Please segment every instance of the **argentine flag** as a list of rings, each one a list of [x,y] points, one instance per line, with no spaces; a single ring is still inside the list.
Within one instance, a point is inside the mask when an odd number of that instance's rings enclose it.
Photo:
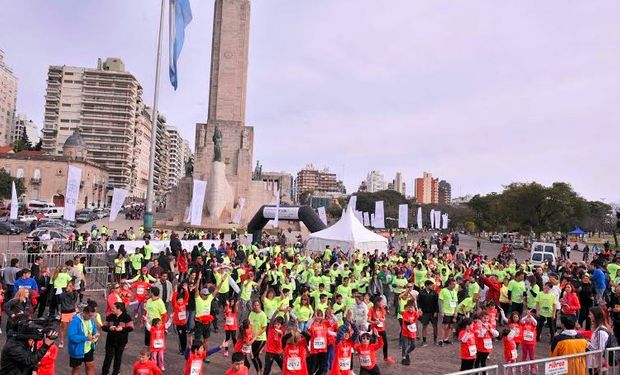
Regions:
[[[169,39],[170,46],[169,47],[169,72],[171,84],[176,91],[178,85],[177,66],[177,62],[181,52],[184,42],[186,26],[191,22],[192,18],[191,10],[189,0],[170,0],[170,25],[169,30],[170,34]]]

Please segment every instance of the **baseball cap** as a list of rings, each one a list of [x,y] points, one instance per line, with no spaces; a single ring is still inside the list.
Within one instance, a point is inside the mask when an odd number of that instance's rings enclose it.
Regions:
[[[208,295],[210,294],[208,288],[203,288],[200,290],[200,294],[204,295]]]

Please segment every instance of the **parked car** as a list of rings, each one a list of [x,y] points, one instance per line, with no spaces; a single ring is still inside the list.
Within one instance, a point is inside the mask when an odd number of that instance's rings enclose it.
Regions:
[[[557,261],[560,257],[559,250],[555,244],[556,243],[534,242],[531,247],[531,251],[530,260],[533,265],[539,265],[546,261],[555,266]]]
[[[99,219],[105,218],[109,214],[105,209],[101,208],[97,208],[93,210],[93,212],[97,217]]]
[[[99,218],[96,213],[90,210],[81,210],[77,212],[76,213],[76,222],[79,223],[86,223],[99,219]]]
[[[24,222],[30,223],[30,222],[38,220],[36,219],[38,218],[34,215],[22,215],[18,216],[18,219]]]
[[[41,239],[46,238],[48,234],[50,239],[54,240],[58,239],[65,240],[68,238],[68,234],[63,231],[55,229],[45,228],[37,228],[28,234],[25,240],[31,240],[35,237],[39,237]]]
[[[501,243],[502,241],[502,237],[499,235],[492,235],[489,237],[489,241],[493,243]]]
[[[0,234],[4,235],[19,234],[23,231],[22,230],[16,226],[9,222],[0,222]]]
[[[523,249],[524,247],[524,241],[519,239],[516,239],[512,244],[513,248],[516,249]]]
[[[23,232],[30,230],[30,223],[16,219],[11,219],[8,217],[2,217],[1,219],[0,217],[0,222],[7,222],[17,227]]]
[[[66,233],[71,232],[72,232],[76,229],[70,222],[54,221],[49,220],[51,221],[44,221],[40,223],[37,227],[37,229],[52,229],[62,231]]]
[[[40,214],[41,212],[46,218],[53,219],[62,219],[64,216],[64,207],[53,207],[49,208],[45,208],[40,210]]]

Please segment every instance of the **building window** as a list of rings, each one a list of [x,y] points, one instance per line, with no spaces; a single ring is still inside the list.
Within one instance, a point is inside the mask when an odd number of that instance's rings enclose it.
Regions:
[[[41,177],[41,173],[40,169],[35,169],[33,173],[33,178],[36,179],[40,179]]]
[[[24,176],[24,169],[22,168],[17,168],[16,173],[16,178],[23,178]]]

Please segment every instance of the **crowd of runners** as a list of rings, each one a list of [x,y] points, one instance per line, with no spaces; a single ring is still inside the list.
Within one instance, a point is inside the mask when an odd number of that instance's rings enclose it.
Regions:
[[[184,249],[178,234],[159,231],[147,234],[130,229],[129,237],[146,239],[144,247],[133,249],[107,247],[113,279],[104,306],[83,296],[88,284],[84,269],[87,258],[79,256],[52,270],[40,255],[32,258],[32,264],[20,264],[16,258],[2,271],[2,305],[7,319],[4,332],[7,336],[0,361],[0,374],[8,374],[18,363],[39,375],[54,374],[58,351],[67,349],[73,374],[78,374],[83,366],[87,374],[120,374],[123,361],[133,362],[133,374],[160,374],[166,370],[166,354],[178,351],[186,360],[184,375],[206,374],[210,355],[220,354],[232,360],[227,374],[248,374],[269,375],[280,370],[282,374],[380,374],[382,366],[409,366],[415,363],[415,349],[433,345],[461,358],[461,370],[484,367],[492,350],[502,352],[505,364],[534,359],[536,345],[546,345],[552,355],[572,354],[615,346],[620,335],[620,258],[608,253],[594,253],[590,262],[563,261],[556,267],[550,265],[532,266],[527,259],[520,262],[513,256],[488,256],[459,246],[458,234],[403,233],[391,236],[388,253],[363,253],[356,249],[327,248],[321,253],[307,254],[300,243],[286,243],[286,236],[245,245],[245,236],[234,233],[229,242],[218,234],[187,231],[180,237],[204,240],[191,249]],[[59,340],[18,340],[20,321],[46,316],[59,321]],[[122,357],[130,335],[144,335],[144,347],[138,359]],[[159,253],[148,239],[170,239],[170,246]],[[104,362],[95,366],[94,350],[105,350]],[[179,342],[173,347],[167,347],[166,335],[174,332]],[[387,353],[390,345],[399,346],[399,358],[393,359]],[[214,342],[210,334],[222,331],[226,339]],[[83,247],[98,234],[83,234]],[[386,324],[393,319],[399,324]]]

